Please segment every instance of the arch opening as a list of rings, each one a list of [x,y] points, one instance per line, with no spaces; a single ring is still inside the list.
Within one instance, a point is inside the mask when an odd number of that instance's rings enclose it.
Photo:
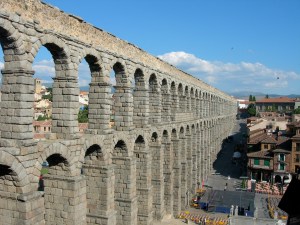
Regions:
[[[134,105],[133,114],[133,123],[135,127],[142,127],[147,124],[148,120],[148,108],[146,103],[148,102],[148,96],[146,95],[145,80],[143,72],[141,69],[136,69],[136,70],[134,74],[134,78],[132,83],[133,87],[133,107]]]
[[[150,124],[154,124],[160,121],[160,97],[158,83],[157,78],[155,74],[151,74],[150,78],[149,79],[149,122]]]

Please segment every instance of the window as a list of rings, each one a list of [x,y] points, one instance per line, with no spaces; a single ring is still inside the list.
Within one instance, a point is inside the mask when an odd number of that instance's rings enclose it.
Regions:
[[[284,163],[280,163],[279,166],[279,170],[285,170],[285,164]]]
[[[298,154],[296,154],[295,162],[298,163],[300,162],[300,155]]]
[[[254,159],[254,165],[260,165],[260,160],[258,159]]]
[[[285,161],[285,155],[281,153],[280,155],[279,153],[279,161]]]
[[[268,149],[268,144],[264,144],[264,149]]]
[[[270,164],[270,160],[269,159],[265,159],[264,162],[264,166],[268,166],[269,168]]]
[[[296,151],[300,151],[300,143],[296,143]]]

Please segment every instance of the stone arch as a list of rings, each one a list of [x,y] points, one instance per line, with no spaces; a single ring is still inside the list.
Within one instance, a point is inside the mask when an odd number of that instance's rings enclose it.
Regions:
[[[112,69],[113,69],[116,82],[115,91],[112,95],[112,102],[113,102],[111,110],[113,116],[114,115],[113,127],[118,131],[122,131],[131,129],[133,122],[133,109],[132,111],[133,104],[133,100],[132,91],[130,85],[129,77],[127,73],[126,63],[122,60],[118,60],[113,64]]]
[[[113,60],[111,64],[111,68],[115,73],[116,82],[116,86],[130,86],[129,83],[129,78],[127,74],[127,70],[125,62],[122,60]]]
[[[189,88],[186,84],[184,92],[185,98],[185,107],[186,105],[185,110],[185,111],[189,112],[191,109],[191,98]]]
[[[171,113],[170,111],[171,121],[175,121],[176,119],[176,113],[178,110],[179,104],[178,106],[179,102],[179,99],[177,94],[176,85],[174,81],[172,81],[170,87],[171,99],[170,97],[171,101],[170,107]]]
[[[185,106],[186,102],[185,101],[185,97],[182,83],[179,83],[178,88],[179,104],[180,113],[181,112],[185,112],[186,108]]]
[[[151,142],[159,142],[159,138],[157,132],[153,132],[151,136]]]
[[[134,148],[134,152],[136,163],[136,188],[138,200],[137,204],[138,210],[137,216],[139,221],[145,220],[145,215],[149,215],[149,213],[152,209],[152,204],[148,204],[153,201],[152,200],[149,189],[151,186],[151,180],[152,176],[151,171],[151,157],[148,147],[146,143],[146,138],[140,134],[139,134],[135,140]],[[148,222],[152,220],[152,216],[147,216],[146,219]]]
[[[114,147],[112,154],[115,157],[124,157],[128,156],[128,148],[125,141],[121,139],[119,140],[118,140]]]
[[[73,69],[70,65],[70,54],[69,47],[65,44],[66,43],[54,35],[48,34],[44,34],[46,35],[41,36],[38,41],[34,43],[31,52],[32,57],[29,62],[33,63],[34,58],[35,60],[36,55],[41,47],[45,46],[51,54],[53,58],[55,65],[55,70],[57,71],[61,71],[61,69],[63,69],[56,65],[60,65],[64,64],[67,65],[67,69]]]
[[[81,52],[80,57],[78,57],[78,61],[74,63],[78,64],[77,65],[77,69],[83,58],[84,59],[85,59],[89,67],[91,74],[91,82],[107,82],[104,75],[102,63],[103,63],[103,60],[100,54],[94,49],[88,48]]]
[[[52,155],[58,156],[56,157],[62,159],[64,159],[63,165],[60,165],[62,170],[60,171],[64,171],[63,174],[70,176],[80,175],[80,171],[77,167],[76,162],[76,158],[72,157],[71,153],[71,149],[70,149],[65,145],[61,143],[57,142],[55,142],[45,147],[44,150],[38,158],[38,159],[35,165],[33,174],[34,176],[32,182],[37,183],[42,167],[42,163],[46,161]],[[53,163],[55,162],[55,157],[51,159],[54,160]]]
[[[0,151],[0,191],[7,192],[22,194],[28,191],[28,187],[30,184],[29,178],[25,169],[21,163],[20,164],[19,160],[12,155],[4,151]]]
[[[171,132],[171,139],[173,140],[178,138],[178,134],[176,128],[173,128]]]
[[[88,129],[93,130],[97,129],[97,131],[101,129],[99,124],[103,124],[106,122],[108,125],[108,121],[103,122],[103,117],[101,117],[102,111],[101,113],[101,108],[104,108],[102,104],[100,104],[103,107],[99,107],[99,96],[101,96],[101,92],[104,84],[109,85],[106,78],[103,73],[102,60],[96,50],[88,48],[82,51],[79,59],[77,63],[77,69],[76,67],[78,78],[78,82],[79,80],[79,67],[82,60],[85,59],[86,63],[88,64],[90,75],[89,89],[88,96],[88,105],[84,105],[84,109],[88,115],[88,121],[78,121],[81,123],[88,123]],[[105,94],[108,95],[109,94],[108,90]],[[81,107],[80,110],[84,110]],[[79,81],[77,85],[79,86]],[[80,94],[81,96],[81,91]]]
[[[114,192],[114,198],[115,208],[117,212],[116,217],[118,224],[124,224],[129,220],[133,224],[137,224],[137,210],[132,211],[128,211],[128,207],[134,207],[130,204],[136,204],[136,185],[127,185],[130,184],[136,184],[136,165],[134,160],[130,157],[128,157],[128,147],[126,143],[123,139],[118,139],[115,144],[113,149],[112,156],[112,164],[114,167],[114,178],[115,176],[114,185],[115,183]],[[123,204],[125,200],[128,204]]]
[[[169,140],[169,134],[167,130],[163,130],[162,137],[162,142],[168,142]]]
[[[161,97],[160,93],[158,80],[157,77],[155,73],[152,73],[149,78],[149,122],[150,124],[154,124],[160,122],[161,116]]]
[[[2,47],[4,56],[4,69],[15,69],[23,67],[17,62],[20,61],[20,56],[22,60],[22,54],[25,58],[25,51],[24,44],[25,42],[23,37],[19,32],[18,30],[13,27],[11,23],[6,20],[2,18],[0,18],[0,43]],[[14,65],[13,63],[10,67],[10,62],[14,62]],[[10,56],[11,60],[7,57]],[[15,59],[17,55],[18,59]]]
[[[133,98],[133,107],[134,105],[133,112],[133,124],[137,127],[142,127],[148,124],[149,110],[149,101],[148,103],[149,97],[147,90],[146,92],[146,87],[145,76],[143,70],[139,68],[137,68],[134,73],[134,77]]]
[[[41,47],[43,46],[49,51],[52,56],[54,62],[55,68],[55,77],[53,78],[52,93],[53,97],[52,98],[52,125],[51,132],[56,134],[58,138],[65,138],[78,133],[79,132],[77,119],[78,115],[77,107],[74,107],[74,105],[78,105],[78,100],[79,90],[78,85],[68,85],[68,83],[77,83],[77,78],[73,72],[75,68],[73,64],[70,59],[70,53],[69,48],[64,41],[54,35],[46,34],[39,38],[39,41],[36,41],[31,51],[32,59],[30,59],[31,65]],[[61,129],[63,125],[64,129]],[[64,107],[64,110],[61,109]]]
[[[161,109],[162,122],[169,122],[171,114],[171,98],[169,90],[169,85],[167,81],[168,80],[164,78],[162,81],[161,87],[162,103],[162,111]]]

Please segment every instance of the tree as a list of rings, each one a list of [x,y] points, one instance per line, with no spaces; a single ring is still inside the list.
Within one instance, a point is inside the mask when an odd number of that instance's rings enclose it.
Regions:
[[[252,97],[252,101],[256,102],[254,101],[256,101],[256,97],[254,96]]]
[[[256,109],[255,105],[251,103],[251,104],[248,105],[247,110],[248,114],[251,116],[255,116],[256,114]]]
[[[45,114],[44,116],[40,115],[39,115],[37,119],[37,121],[44,121],[48,119],[48,118]]]
[[[264,97],[267,99],[269,99],[269,95],[268,94]]]
[[[299,107],[295,109],[293,113],[296,114],[300,114],[300,108]]]
[[[52,92],[52,88],[47,88],[47,92],[51,93],[47,95],[44,95],[43,94],[42,99],[47,99],[52,102],[52,95],[53,97]]]
[[[249,96],[249,100],[250,102],[253,101],[253,98],[251,94]]]
[[[84,108],[79,110],[78,117],[78,122],[81,123],[87,123],[88,121],[88,106],[84,106]]]

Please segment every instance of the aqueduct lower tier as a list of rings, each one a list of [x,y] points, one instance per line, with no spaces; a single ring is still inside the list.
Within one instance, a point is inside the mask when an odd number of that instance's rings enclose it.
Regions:
[[[104,224],[108,225],[123,224],[152,224],[152,220],[160,220],[167,215],[175,215],[187,206],[189,196],[210,173],[214,161],[223,141],[230,133],[235,119],[236,103],[233,98],[141,50],[137,47],[86,23],[79,18],[62,12],[58,9],[35,0],[8,0],[0,2],[0,40],[4,56],[4,67],[2,71],[1,125],[0,154],[0,224]],[[34,85],[32,63],[41,46],[46,47],[53,56],[56,74],[53,80],[53,96],[52,133],[42,140],[34,140],[33,135],[33,119]],[[89,114],[88,129],[84,135],[79,134],[77,121],[79,88],[78,79],[78,66],[83,58],[89,63],[91,78],[89,94]],[[44,191],[39,191],[39,178],[43,161],[49,162],[49,173],[44,176]],[[116,79],[115,92],[112,97],[110,78],[110,71],[114,71]],[[110,117],[114,115],[114,126],[110,127]]]

